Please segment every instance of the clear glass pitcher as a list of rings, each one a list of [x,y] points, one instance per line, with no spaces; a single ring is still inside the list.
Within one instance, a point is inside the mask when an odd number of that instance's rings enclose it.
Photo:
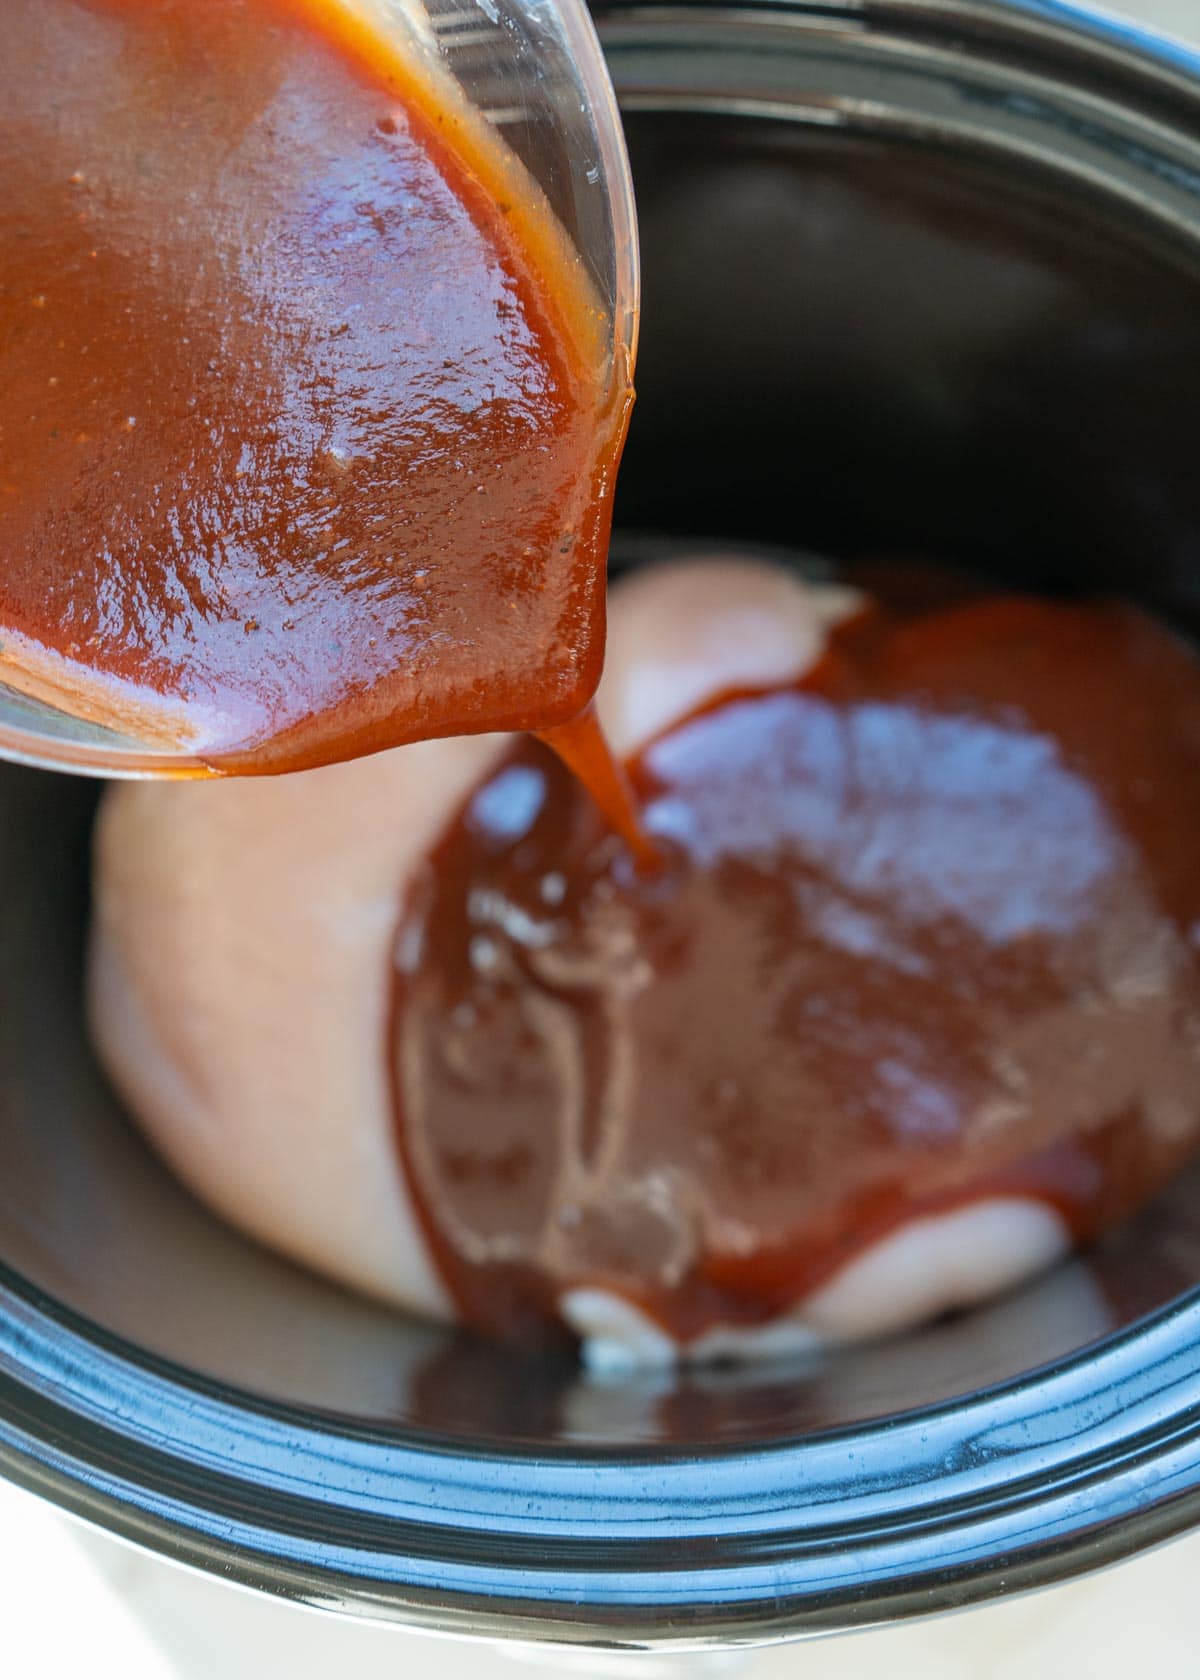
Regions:
[[[639,264],[632,184],[615,98],[585,0],[319,0],[310,0],[314,10],[337,13],[393,44],[442,108],[468,127],[479,152],[488,154],[494,178],[506,180],[534,208],[547,204],[581,259],[610,322],[609,340],[615,371],[632,374],[639,312]],[[123,734],[22,693],[4,681],[0,664],[0,757],[40,766],[107,776],[197,776],[210,769],[186,743],[174,748]]]

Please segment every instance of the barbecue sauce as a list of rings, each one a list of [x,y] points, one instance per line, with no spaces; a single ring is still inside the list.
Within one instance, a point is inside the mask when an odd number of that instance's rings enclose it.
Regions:
[[[495,132],[346,0],[5,0],[0,80],[0,676],[12,686],[159,746],[183,746],[215,770],[297,770],[430,735],[563,725],[583,711],[596,685],[603,655],[605,566],[613,481],[630,401],[629,368],[613,364],[612,325],[567,237]]]
[[[1132,609],[995,598],[902,617],[871,611],[838,630],[819,666],[794,688],[726,696],[650,743],[628,767],[662,870],[640,874],[571,778],[536,742],[521,742],[463,805],[404,904],[397,944],[391,1050],[400,1156],[433,1253],[467,1323],[526,1340],[551,1330],[560,1294],[577,1285],[606,1288],[637,1305],[684,1343],[716,1325],[756,1324],[787,1310],[869,1245],[913,1218],[997,1195],[1030,1196],[1059,1210],[1079,1240],[1124,1214],[1176,1169],[1200,1137],[1200,870],[1200,661],[1168,632]]]

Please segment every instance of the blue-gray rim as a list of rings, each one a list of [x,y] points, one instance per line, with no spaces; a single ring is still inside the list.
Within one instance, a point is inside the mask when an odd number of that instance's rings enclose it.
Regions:
[[[762,1449],[695,1453],[492,1452],[282,1408],[202,1382],[102,1335],[10,1278],[0,1278],[0,1469],[13,1480],[117,1534],[226,1579],[325,1608],[476,1635],[633,1645],[734,1643],[829,1631],[946,1609],[1071,1576],[1166,1539],[1200,1520],[1200,1302],[1189,1298],[1103,1345],[1020,1381],[940,1407]]]

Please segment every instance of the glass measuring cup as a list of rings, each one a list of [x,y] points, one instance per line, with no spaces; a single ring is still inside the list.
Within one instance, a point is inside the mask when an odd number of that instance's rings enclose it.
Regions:
[[[480,165],[480,181],[495,202],[518,198],[528,214],[560,229],[590,282],[590,294],[604,315],[601,337],[610,362],[602,371],[614,385],[626,385],[633,366],[638,315],[638,257],[629,173],[615,101],[584,0],[296,0],[297,10],[382,43],[404,63],[404,80],[420,90],[420,103],[446,115]],[[79,664],[59,670],[49,654],[43,680],[38,649],[17,659],[18,636],[14,634],[7,664],[0,651],[0,756],[37,765],[105,775],[203,775],[211,769],[196,746],[148,723],[143,736],[136,706],[121,714],[90,712],[72,677]]]

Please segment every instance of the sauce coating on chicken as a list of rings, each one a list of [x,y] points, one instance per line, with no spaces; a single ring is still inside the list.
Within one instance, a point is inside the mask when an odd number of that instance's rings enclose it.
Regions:
[[[639,874],[567,774],[536,742],[517,745],[466,801],[409,891],[397,936],[392,1038],[397,1137],[411,1193],[442,1275],[466,1320],[499,1335],[530,1339],[553,1330],[567,1291],[597,1287],[633,1304],[683,1344],[718,1326],[761,1324],[799,1304],[858,1254],[915,1218],[1009,1195],[1049,1204],[1083,1240],[1143,1200],[1194,1148],[1200,1135],[1200,868],[1200,661],[1167,631],[1131,608],[996,598],[900,618],[869,610],[838,628],[818,665],[796,686],[723,696],[644,746],[630,765],[646,829],[668,861],[658,876]]]

